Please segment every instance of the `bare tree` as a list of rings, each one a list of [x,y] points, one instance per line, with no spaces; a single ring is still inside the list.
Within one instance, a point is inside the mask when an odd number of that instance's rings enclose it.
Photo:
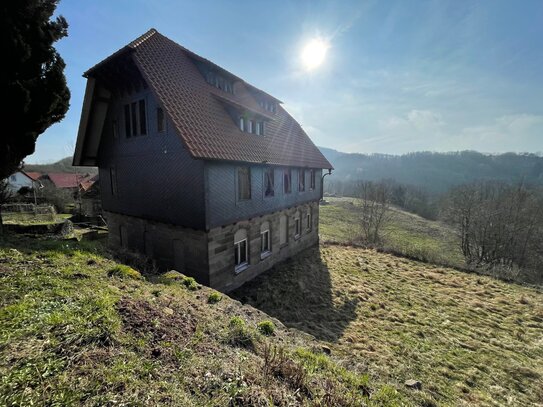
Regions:
[[[455,225],[461,238],[461,248],[467,264],[475,267],[488,266],[503,270],[523,269],[528,270],[535,270],[542,265],[543,219],[543,199],[540,191],[528,188],[524,184],[512,185],[495,182],[484,182],[457,187],[452,190],[445,201],[443,213],[445,220]]]
[[[390,190],[386,184],[382,182],[378,183],[367,181],[362,181],[357,184],[355,191],[355,196],[360,199],[360,205],[361,213],[360,226],[363,239],[370,243],[378,243],[381,239],[381,234],[383,226],[390,220]]]

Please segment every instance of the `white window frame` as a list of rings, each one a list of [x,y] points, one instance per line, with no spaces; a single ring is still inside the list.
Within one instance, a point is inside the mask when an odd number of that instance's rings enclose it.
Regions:
[[[249,264],[248,259],[249,252],[248,247],[248,241],[247,237],[244,238],[234,242],[234,250],[237,252],[238,260],[241,260],[242,248],[241,250],[242,244],[244,241],[245,243],[245,261],[243,262],[240,261],[237,265],[235,262],[235,273],[239,273],[248,268]]]
[[[239,127],[241,131],[245,132],[245,118],[242,116],[240,116],[239,121]]]
[[[269,225],[263,230],[262,229],[260,234],[261,240],[261,249],[260,247],[261,254],[261,259],[263,259],[271,255],[272,250],[271,245],[271,234],[270,230]],[[267,249],[264,248],[264,243],[267,243]]]
[[[294,237],[295,239],[299,239],[301,236],[301,219],[299,211],[295,216],[294,218],[295,226],[295,233]]]

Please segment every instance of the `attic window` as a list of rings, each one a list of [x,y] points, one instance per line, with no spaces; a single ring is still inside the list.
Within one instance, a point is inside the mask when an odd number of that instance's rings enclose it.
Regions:
[[[284,169],[283,174],[283,184],[284,194],[292,193],[291,192],[291,169]]]
[[[304,192],[305,190],[305,169],[301,168],[298,171],[298,189],[300,192]]]
[[[310,190],[315,190],[316,184],[316,174],[315,169],[311,169],[310,172]]]
[[[139,136],[147,134],[147,127],[146,106],[145,99],[141,99],[128,104],[124,104],[124,114],[125,134],[127,138]]]
[[[211,85],[228,93],[233,94],[233,84],[232,82],[216,72],[208,71],[206,75],[206,81]]]
[[[260,100],[259,105],[264,109],[270,112],[275,113],[276,113],[277,108],[277,104],[274,102],[267,100]]]
[[[258,121],[251,119],[252,120],[247,119],[243,116],[239,116],[239,127],[241,131],[253,134],[260,135],[264,135],[264,122],[262,121]]]
[[[265,169],[264,174],[265,196],[266,197],[273,197],[274,195],[274,167],[270,167]]]

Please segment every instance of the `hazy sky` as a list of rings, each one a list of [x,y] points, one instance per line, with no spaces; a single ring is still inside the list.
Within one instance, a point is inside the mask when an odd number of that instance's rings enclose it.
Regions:
[[[58,10],[69,22],[69,36],[56,44],[67,65],[66,73],[72,94],[71,107],[64,121],[51,127],[38,140],[36,151],[26,162],[49,162],[73,154],[85,84],[83,72],[152,27],[173,40],[220,65],[283,101],[285,108],[293,114],[316,144],[348,152],[402,153],[421,150],[444,151],[471,149],[487,152],[543,152],[543,1],[456,0],[450,1],[279,1],[158,1],[142,0],[88,1],[62,0]],[[323,65],[309,72],[304,70],[300,57],[303,46],[316,37],[325,38],[331,44]]]

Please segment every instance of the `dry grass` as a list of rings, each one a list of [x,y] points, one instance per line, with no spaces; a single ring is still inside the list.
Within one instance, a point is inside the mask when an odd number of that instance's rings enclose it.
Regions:
[[[373,250],[333,245],[308,251],[297,262],[288,262],[236,291],[235,296],[279,319],[288,326],[295,327],[330,343],[333,353],[344,358],[344,365],[362,374],[368,374],[374,383],[392,385],[409,404],[462,406],[541,405],[543,398],[543,294],[537,290],[476,275],[405,259]],[[407,389],[403,384],[408,378],[422,381],[422,391]]]

